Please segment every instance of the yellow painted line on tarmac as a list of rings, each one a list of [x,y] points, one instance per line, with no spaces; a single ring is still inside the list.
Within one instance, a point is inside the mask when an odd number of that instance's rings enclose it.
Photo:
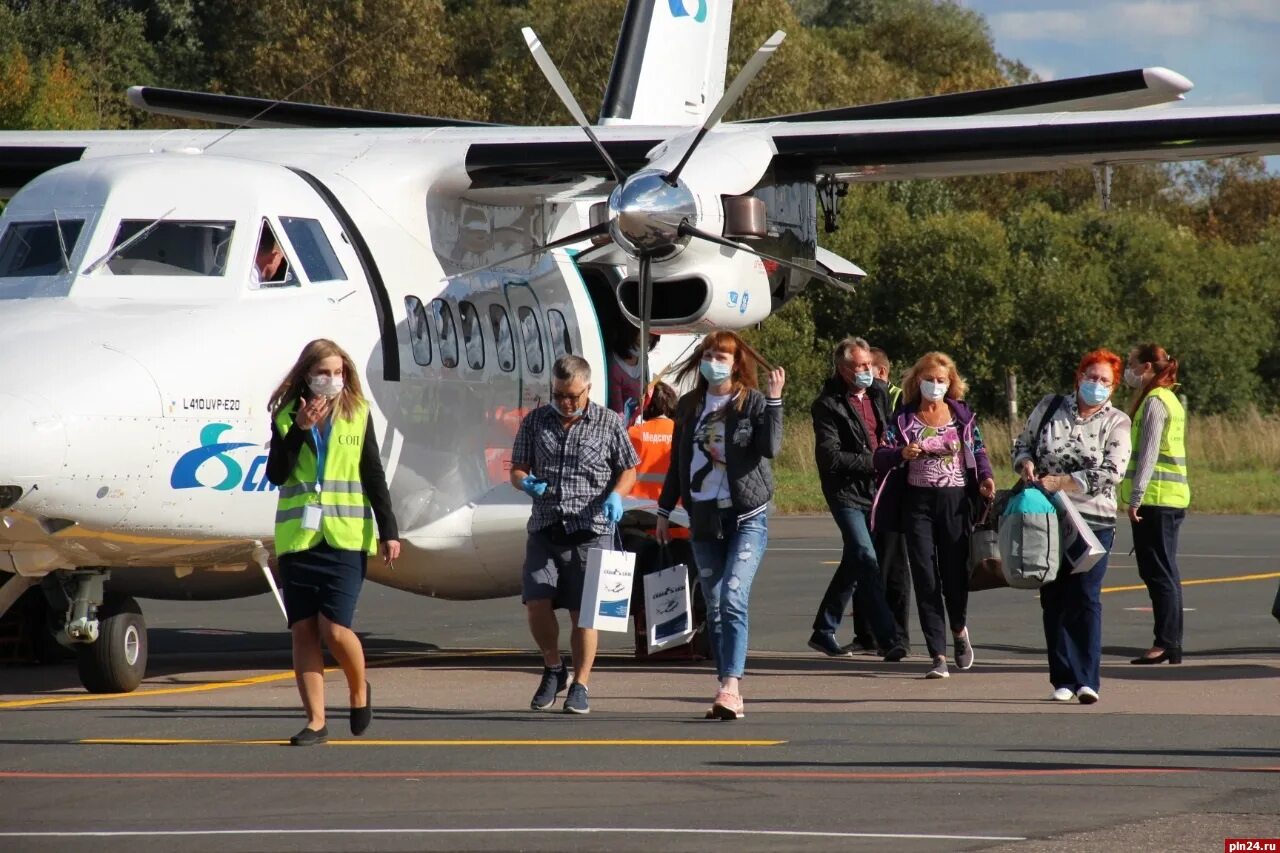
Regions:
[[[291,671],[268,674],[229,681],[212,682],[175,687],[115,694],[77,694],[0,702],[0,709],[11,708],[27,708],[39,706],[77,702],[129,699],[143,699],[155,696],[206,692],[237,687],[251,686],[293,679],[295,674]],[[335,668],[328,668],[326,672],[333,672]]]
[[[437,739],[360,740],[328,740],[329,746],[414,746],[437,747],[573,747],[588,746],[633,747],[674,746],[715,747],[723,746],[742,747],[762,747],[784,745],[785,740],[717,740],[695,739]],[[142,745],[185,746],[226,745],[237,746],[284,745],[287,740],[188,739],[143,738],[95,738],[74,741],[81,745]]]
[[[1273,572],[1230,577],[1181,580],[1181,586],[1187,586],[1209,584],[1242,582],[1275,579],[1280,577],[1280,572]],[[1148,588],[1144,584],[1126,586],[1108,587],[1103,588],[1101,592],[1105,593],[1135,591],[1144,591]]]
[[[40,706],[93,701],[115,701],[129,699],[137,700],[158,696],[205,692],[258,685],[294,679],[294,672],[288,671],[267,674],[226,681],[220,681],[174,687],[115,694],[76,694],[17,700],[0,701],[0,710],[28,708]],[[479,649],[459,652],[439,651],[428,653],[374,658],[367,661],[367,668],[381,668],[387,666],[431,659],[449,658],[492,657],[523,653],[516,649]],[[336,666],[325,669],[326,674],[337,671]]]

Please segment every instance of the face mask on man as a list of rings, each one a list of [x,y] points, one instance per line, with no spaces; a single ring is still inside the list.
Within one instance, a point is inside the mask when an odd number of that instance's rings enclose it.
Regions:
[[[1111,388],[1103,383],[1086,379],[1080,383],[1079,390],[1081,398],[1087,405],[1094,406],[1100,405],[1106,401],[1111,395]]]
[[[711,384],[716,385],[720,384],[729,379],[732,373],[732,367],[723,363],[714,361],[703,360],[700,364],[700,374]]]
[[[922,396],[926,399],[933,401],[939,401],[943,399],[949,387],[949,383],[945,382],[937,382],[929,380],[925,380],[920,383],[920,389]]]
[[[308,377],[308,386],[313,394],[319,397],[333,398],[338,396],[342,391],[344,387],[343,377],[339,375],[333,376],[321,374]]]
[[[870,387],[873,383],[875,377],[873,371],[856,372],[854,373],[852,383],[855,388],[862,389]]]
[[[1143,373],[1135,370],[1131,367],[1126,367],[1124,374],[1123,380],[1126,385],[1132,388],[1141,388],[1143,384]]]

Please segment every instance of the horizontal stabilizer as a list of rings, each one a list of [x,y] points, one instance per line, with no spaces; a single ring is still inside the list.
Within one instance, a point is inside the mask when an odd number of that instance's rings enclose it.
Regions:
[[[747,120],[743,123],[832,121],[945,117],[997,114],[1039,113],[1061,111],[1114,110],[1153,106],[1178,101],[1194,86],[1190,81],[1168,68],[1150,68],[958,93]]]
[[[278,102],[267,99],[151,87],[135,86],[128,89],[128,99],[133,106],[151,113],[253,128],[364,128],[442,127],[476,127],[497,126],[490,123],[290,102]]]
[[[819,246],[816,250],[816,261],[829,276],[839,281],[856,282],[866,277],[866,273],[856,265],[839,255],[829,250]]]

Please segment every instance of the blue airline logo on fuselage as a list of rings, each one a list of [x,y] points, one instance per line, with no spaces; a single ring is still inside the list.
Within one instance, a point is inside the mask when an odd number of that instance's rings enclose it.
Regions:
[[[687,7],[688,0],[668,0],[671,12],[674,17],[691,17],[695,22],[700,23],[705,22],[708,12],[708,5],[707,0],[697,0],[697,9],[695,13],[690,13]]]
[[[226,453],[245,447],[255,446],[254,442],[220,442],[219,438],[233,427],[224,423],[209,423],[200,430],[200,446],[186,452],[176,462],[171,472],[170,483],[172,489],[209,488],[221,491],[231,491],[239,485],[242,491],[255,491],[274,490],[278,487],[270,483],[265,474],[267,455],[259,455],[253,459],[246,474],[238,461]],[[215,460],[221,467],[222,477],[216,483],[201,481],[200,468]],[[207,466],[204,473],[207,478],[217,466]]]

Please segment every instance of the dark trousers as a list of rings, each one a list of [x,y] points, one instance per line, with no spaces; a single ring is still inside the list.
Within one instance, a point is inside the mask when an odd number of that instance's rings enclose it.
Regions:
[[[880,647],[886,649],[893,645],[896,632],[893,618],[885,602],[885,594],[878,560],[869,529],[866,510],[846,507],[832,507],[831,511],[841,533],[843,542],[842,558],[830,582],[814,620],[813,631],[835,633],[856,587],[865,596],[868,618]]]
[[[909,649],[909,618],[912,580],[905,536],[897,531],[881,531],[873,535],[874,546],[879,559],[886,603],[895,621],[897,643]],[[874,604],[867,600],[868,590],[867,586],[860,586],[854,591],[853,608],[854,644],[865,646],[874,640],[868,614]]]
[[[1183,602],[1180,575],[1176,559],[1179,529],[1185,517],[1185,510],[1166,507],[1142,505],[1139,509],[1140,522],[1131,524],[1135,553],[1139,574],[1147,587],[1152,604],[1154,620],[1154,646],[1163,649],[1181,649],[1183,636]]]
[[[1075,691],[1084,685],[1098,691],[1100,684],[1102,612],[1100,594],[1114,535],[1114,528],[1093,531],[1106,551],[1098,563],[1087,572],[1072,575],[1068,565],[1062,564],[1056,580],[1039,587],[1051,682],[1055,689],[1064,687]]]
[[[946,657],[946,628],[949,621],[953,634],[966,628],[968,589],[968,505],[964,488],[929,488],[907,487],[904,505],[904,523],[908,556],[922,630],[930,657]]]

